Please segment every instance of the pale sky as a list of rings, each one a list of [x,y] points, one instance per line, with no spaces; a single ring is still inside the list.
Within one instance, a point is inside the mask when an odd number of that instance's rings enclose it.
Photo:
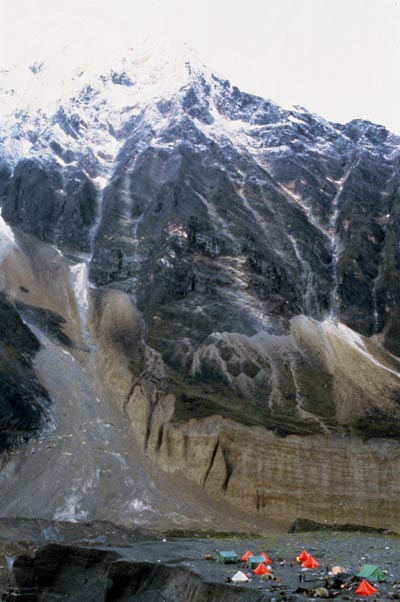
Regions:
[[[300,104],[330,120],[344,122],[358,117],[379,123],[400,134],[400,0],[88,0],[0,0],[0,69],[22,61],[32,62],[62,46],[80,43],[84,52],[95,54],[125,39],[127,44],[135,44],[147,36],[185,41],[196,50],[206,65],[244,90],[270,99],[285,106]]]

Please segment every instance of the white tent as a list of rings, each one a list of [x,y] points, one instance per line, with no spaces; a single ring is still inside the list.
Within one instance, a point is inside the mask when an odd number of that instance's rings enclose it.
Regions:
[[[242,571],[238,571],[232,578],[232,582],[236,582],[240,583],[241,582],[245,582],[249,581],[249,579]]]

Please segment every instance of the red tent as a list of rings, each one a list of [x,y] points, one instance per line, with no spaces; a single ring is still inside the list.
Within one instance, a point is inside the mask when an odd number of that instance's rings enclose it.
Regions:
[[[299,556],[298,555],[297,559],[299,562],[304,562],[309,556],[308,552],[304,549],[303,550]]]
[[[358,587],[354,592],[358,595],[366,596],[376,594],[378,590],[371,585],[367,580],[363,579]]]
[[[270,570],[262,563],[260,563],[253,572],[257,575],[261,576],[262,575],[268,573],[270,573]]]
[[[308,569],[314,568],[318,568],[319,566],[319,564],[317,560],[311,555],[309,555],[307,559],[302,563],[303,568],[310,568]]]
[[[264,559],[266,564],[272,564],[272,561],[265,552],[262,552],[261,555]]]
[[[246,551],[244,555],[242,556],[241,561],[243,562],[247,562],[248,558],[254,556],[254,555],[250,550]]]

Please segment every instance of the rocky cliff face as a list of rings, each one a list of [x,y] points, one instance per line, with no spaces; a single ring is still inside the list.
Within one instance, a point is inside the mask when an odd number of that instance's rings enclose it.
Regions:
[[[39,432],[46,427],[48,422],[47,413],[48,406],[50,401],[46,390],[42,387],[33,369],[32,359],[39,349],[40,345],[38,340],[23,322],[16,308],[8,302],[3,293],[0,293],[0,384],[1,388],[0,405],[0,451],[4,451],[10,446],[24,441],[34,432]]]
[[[366,466],[380,475],[383,461],[376,438],[392,439],[383,444],[395,472],[399,431],[399,249],[399,138],[377,125],[357,120],[345,125],[329,123],[299,107],[284,110],[273,103],[241,92],[191,59],[175,57],[169,78],[150,57],[133,50],[102,75],[77,71],[54,103],[45,107],[37,100],[27,107],[4,79],[2,94],[14,112],[2,129],[0,183],[2,217],[12,226],[57,249],[60,265],[68,265],[70,286],[28,299],[16,287],[12,265],[7,271],[3,291],[17,300],[16,310],[34,317],[36,328],[58,333],[57,345],[73,345],[77,362],[92,357],[107,392],[130,422],[141,448],[167,472],[186,475],[209,493],[258,514],[272,501],[279,511],[322,519],[333,489],[347,491],[350,499],[359,499],[358,486]],[[377,497],[368,488],[359,504],[366,523],[381,523]],[[325,449],[320,471],[305,476],[296,459]],[[387,485],[388,523],[397,524],[395,483]],[[305,492],[321,482],[321,500],[316,505],[303,503]],[[46,66],[32,76],[36,90],[46,90]],[[41,272],[39,255],[33,271]]]

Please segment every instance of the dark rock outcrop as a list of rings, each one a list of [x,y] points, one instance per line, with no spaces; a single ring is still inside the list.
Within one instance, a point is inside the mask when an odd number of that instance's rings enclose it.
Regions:
[[[357,524],[337,524],[319,523],[308,519],[298,518],[290,525],[289,533],[303,533],[319,531],[344,532],[372,533],[385,534],[390,533],[390,530],[375,528]]]
[[[8,190],[12,175],[12,171],[9,166],[0,160],[0,206],[2,206],[8,194]]]
[[[3,203],[2,215],[11,225],[16,226],[44,241],[55,243],[68,250],[89,251],[90,228],[93,224],[97,206],[97,192],[91,180],[80,170],[72,168],[66,169],[64,173],[56,163],[45,164],[33,158],[20,160],[16,167],[8,186],[7,194]]]
[[[50,400],[45,390],[36,377],[32,364],[32,359],[40,347],[39,341],[22,321],[17,311],[7,300],[4,295],[0,292],[0,452],[11,445],[25,440],[42,429],[47,424],[46,411]]]

